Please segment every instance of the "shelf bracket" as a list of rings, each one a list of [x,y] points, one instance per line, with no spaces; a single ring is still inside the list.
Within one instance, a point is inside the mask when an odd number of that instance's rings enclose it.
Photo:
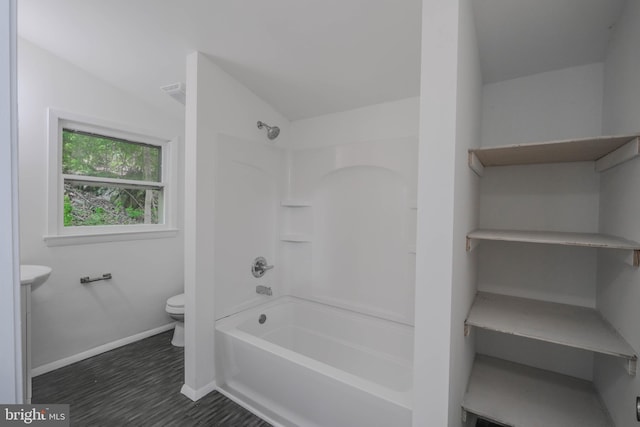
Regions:
[[[479,240],[468,237],[466,237],[466,251],[469,252],[473,250],[478,246],[479,242]]]
[[[630,376],[635,376],[637,371],[637,357],[633,357],[635,358],[629,359],[627,361],[627,371]]]
[[[480,177],[482,177],[484,172],[484,166],[475,153],[469,151],[468,156],[468,164],[471,169]]]
[[[467,419],[467,412],[463,407],[461,410],[461,419],[463,423],[466,423]]]
[[[595,163],[595,170],[598,172],[602,172],[634,158],[640,155],[640,137],[636,137],[629,142],[619,148],[599,159]]]
[[[471,325],[468,325],[465,321],[464,328],[464,336],[467,337],[470,335],[471,327]]]

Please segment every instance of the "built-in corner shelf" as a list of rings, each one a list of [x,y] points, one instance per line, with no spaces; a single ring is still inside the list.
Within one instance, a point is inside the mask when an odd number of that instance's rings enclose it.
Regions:
[[[614,426],[592,383],[584,380],[477,354],[462,405],[464,419],[469,412],[495,422],[510,426],[525,427],[554,426],[608,427]]]
[[[574,162],[595,161],[595,171],[601,172],[640,155],[640,139],[638,135],[628,135],[624,136],[610,136],[514,145],[475,149],[469,150],[468,165],[477,175],[482,176],[485,167],[534,164]]]
[[[583,307],[489,293],[478,292],[465,323],[465,335],[468,335],[470,326],[591,351],[621,358],[627,360],[627,370],[630,375],[636,375],[637,356],[634,350],[614,328],[594,309]]]
[[[281,206],[283,207],[298,208],[311,207],[312,205],[310,201],[293,199],[287,199],[281,201]]]
[[[310,235],[302,234],[284,234],[280,236],[280,240],[283,242],[298,243],[309,243],[312,241]]]
[[[640,243],[629,240],[619,237],[594,233],[585,233],[563,232],[539,231],[505,230],[476,230],[467,234],[466,250],[469,251],[473,249],[477,241],[483,240],[517,242],[572,246],[577,246],[610,249],[633,250],[633,265],[636,267],[640,266]]]

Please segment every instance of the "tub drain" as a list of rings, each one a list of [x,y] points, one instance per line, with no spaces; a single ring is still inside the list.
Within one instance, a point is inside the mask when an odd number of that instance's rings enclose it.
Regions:
[[[261,314],[258,321],[259,321],[260,324],[264,324],[266,322],[267,318],[265,314]]]

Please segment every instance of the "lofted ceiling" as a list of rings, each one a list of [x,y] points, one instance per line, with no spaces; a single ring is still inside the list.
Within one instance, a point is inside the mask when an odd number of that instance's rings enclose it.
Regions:
[[[21,36],[109,82],[158,105],[175,102],[158,90],[160,86],[185,80],[185,56],[195,50],[205,53],[225,70],[291,120],[345,110],[380,102],[416,96],[419,90],[421,0],[245,0],[18,0],[19,32]]]
[[[18,0],[19,32],[20,36],[150,104],[176,115],[182,114],[181,106],[159,90],[160,86],[185,80],[185,56],[197,49],[206,54],[225,70],[291,120],[315,116],[420,95],[420,56],[421,0],[108,0]],[[619,16],[624,0],[472,0],[478,32],[484,80],[488,82],[603,60],[611,26]]]

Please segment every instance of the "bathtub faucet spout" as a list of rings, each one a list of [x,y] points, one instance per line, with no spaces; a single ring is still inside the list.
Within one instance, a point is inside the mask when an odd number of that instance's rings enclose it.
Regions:
[[[264,295],[270,296],[272,295],[272,291],[271,287],[263,286],[264,285],[260,285],[256,286],[256,293]]]

